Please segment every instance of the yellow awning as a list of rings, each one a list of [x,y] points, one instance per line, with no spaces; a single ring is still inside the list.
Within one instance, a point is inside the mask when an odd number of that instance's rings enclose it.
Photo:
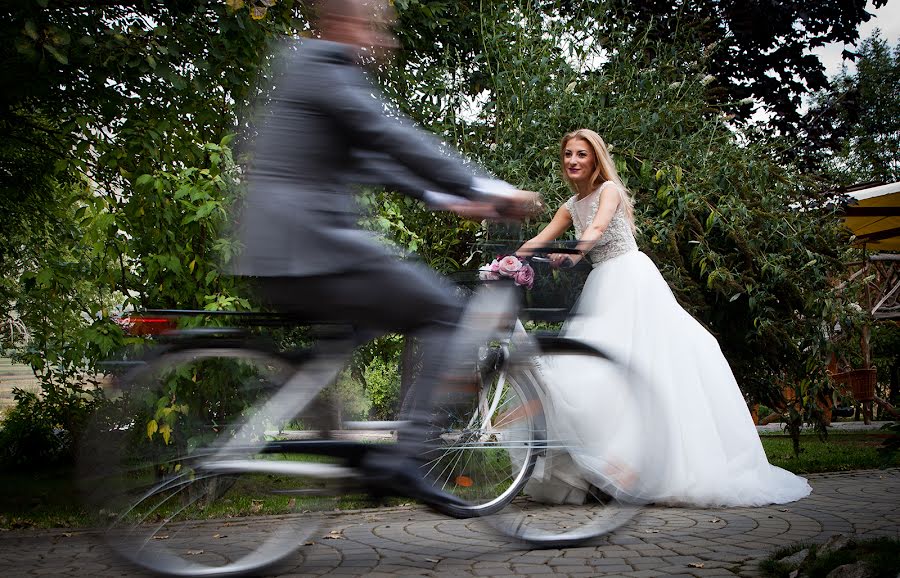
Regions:
[[[852,198],[844,210],[844,224],[855,236],[854,245],[864,246],[868,251],[900,251],[900,181],[889,184],[860,190],[847,194]]]

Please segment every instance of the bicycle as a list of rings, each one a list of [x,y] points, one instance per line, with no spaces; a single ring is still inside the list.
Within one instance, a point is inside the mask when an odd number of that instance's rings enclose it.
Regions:
[[[109,522],[105,536],[115,552],[134,564],[164,575],[215,576],[243,574],[274,564],[302,545],[342,499],[359,492],[376,496],[403,491],[372,483],[364,466],[386,450],[386,445],[338,438],[332,431],[335,426],[317,395],[337,377],[357,342],[353,335],[330,328],[324,346],[284,353],[252,336],[246,326],[291,327],[296,320],[275,315],[237,314],[245,328],[203,327],[173,331],[162,344],[118,381],[124,392],[106,412],[97,416],[83,441],[80,464],[83,489]],[[638,382],[632,371],[593,347],[558,336],[526,334],[517,323],[521,307],[513,288],[504,284],[479,291],[471,301],[463,322],[482,346],[477,364],[478,384],[469,391],[440,391],[435,397],[421,475],[466,502],[429,504],[436,510],[454,517],[482,517],[498,531],[542,548],[576,544],[618,528],[638,512],[638,506],[621,504],[608,492],[564,522],[539,515],[540,506],[519,497],[526,484],[554,453],[578,451],[552,424],[552,402],[537,359],[571,356],[587,359],[608,374],[616,373],[624,386]],[[192,538],[205,526],[201,518],[231,516],[233,509],[260,515],[294,510],[298,515],[271,516],[271,530],[262,544],[247,544],[236,535],[219,533],[223,552],[206,552],[191,547]],[[199,392],[175,388],[174,382],[198,384]],[[366,426],[396,429],[403,424],[390,422]],[[191,412],[195,403],[204,403],[205,412]],[[134,444],[135,435],[156,443]],[[237,530],[238,518],[225,523]]]

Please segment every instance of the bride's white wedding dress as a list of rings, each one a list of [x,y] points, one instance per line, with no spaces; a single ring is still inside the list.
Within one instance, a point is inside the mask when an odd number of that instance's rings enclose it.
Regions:
[[[631,365],[645,380],[634,398],[623,397],[615,380],[597,373],[588,361],[571,358],[546,361],[543,370],[550,386],[550,426],[559,436],[578,439],[588,450],[577,454],[553,452],[538,467],[525,492],[546,502],[582,502],[590,485],[634,501],[700,506],[751,506],[796,501],[812,492],[807,480],[769,464],[742,394],[715,338],[680,306],[653,262],[638,249],[621,204],[598,245],[586,255],[593,267],[563,334],[593,344]],[[609,181],[581,201],[574,196],[566,203],[579,238],[595,216],[601,194],[619,194]]]

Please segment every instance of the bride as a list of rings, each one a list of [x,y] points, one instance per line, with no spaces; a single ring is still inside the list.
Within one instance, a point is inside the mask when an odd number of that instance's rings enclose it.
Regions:
[[[592,486],[634,501],[700,506],[753,506],[794,501],[812,492],[806,480],[769,464],[741,392],[715,338],[680,306],[653,262],[638,249],[634,236],[633,205],[600,135],[585,128],[565,135],[561,143],[562,174],[575,194],[564,203],[547,226],[519,249],[518,254],[527,255],[529,246],[547,245],[573,225],[578,239],[577,247],[593,267],[563,333],[601,348],[629,364],[647,381],[648,397],[629,408],[612,400],[601,376],[578,369],[576,359],[549,361],[544,371],[549,373],[555,425],[589,445],[604,436],[615,438],[600,450],[582,455],[553,455],[525,489],[533,498],[547,502],[582,503]],[[629,447],[628,423],[641,427],[640,447]],[[580,260],[581,256],[554,254],[549,257],[556,267],[568,259]]]

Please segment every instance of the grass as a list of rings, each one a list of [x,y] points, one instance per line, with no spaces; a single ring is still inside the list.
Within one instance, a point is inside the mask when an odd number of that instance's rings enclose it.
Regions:
[[[82,505],[74,484],[72,471],[68,469],[56,469],[51,471],[27,473],[0,472],[0,528],[11,529],[67,527],[79,527],[90,526],[92,522],[91,517]]]
[[[900,538],[881,538],[850,540],[845,547],[821,553],[821,546],[799,543],[779,549],[761,562],[759,568],[765,577],[786,578],[799,569],[803,576],[811,578],[824,578],[837,567],[862,561],[869,567],[875,577],[893,578],[900,575]],[[783,558],[806,549],[810,550],[807,559],[800,564],[784,562]]]
[[[761,435],[761,441],[770,463],[797,474],[804,474],[900,466],[900,454],[886,464],[876,449],[886,440],[887,435],[876,430],[859,432],[830,432],[826,440],[821,440],[814,434],[801,435],[801,452],[799,456],[794,455],[791,441],[788,435],[775,434]]]
[[[314,488],[313,484],[295,477],[279,476],[267,474],[248,474],[231,478],[217,490],[217,500],[211,501],[201,498],[185,510],[183,493],[175,499],[161,499],[142,510],[138,509],[132,514],[148,519],[159,520],[177,510],[189,519],[206,519],[285,514],[310,511],[325,512],[397,506],[409,503],[409,499],[392,497],[373,498],[363,494],[341,494],[337,496],[300,496],[290,492],[295,490],[308,491]],[[83,504],[83,497],[77,487],[74,469],[62,468],[51,471],[33,473],[27,472],[0,472],[0,529],[92,527],[106,523],[98,514]],[[318,462],[328,461],[320,456],[290,455],[284,459]],[[129,482],[141,482],[136,477]]]

